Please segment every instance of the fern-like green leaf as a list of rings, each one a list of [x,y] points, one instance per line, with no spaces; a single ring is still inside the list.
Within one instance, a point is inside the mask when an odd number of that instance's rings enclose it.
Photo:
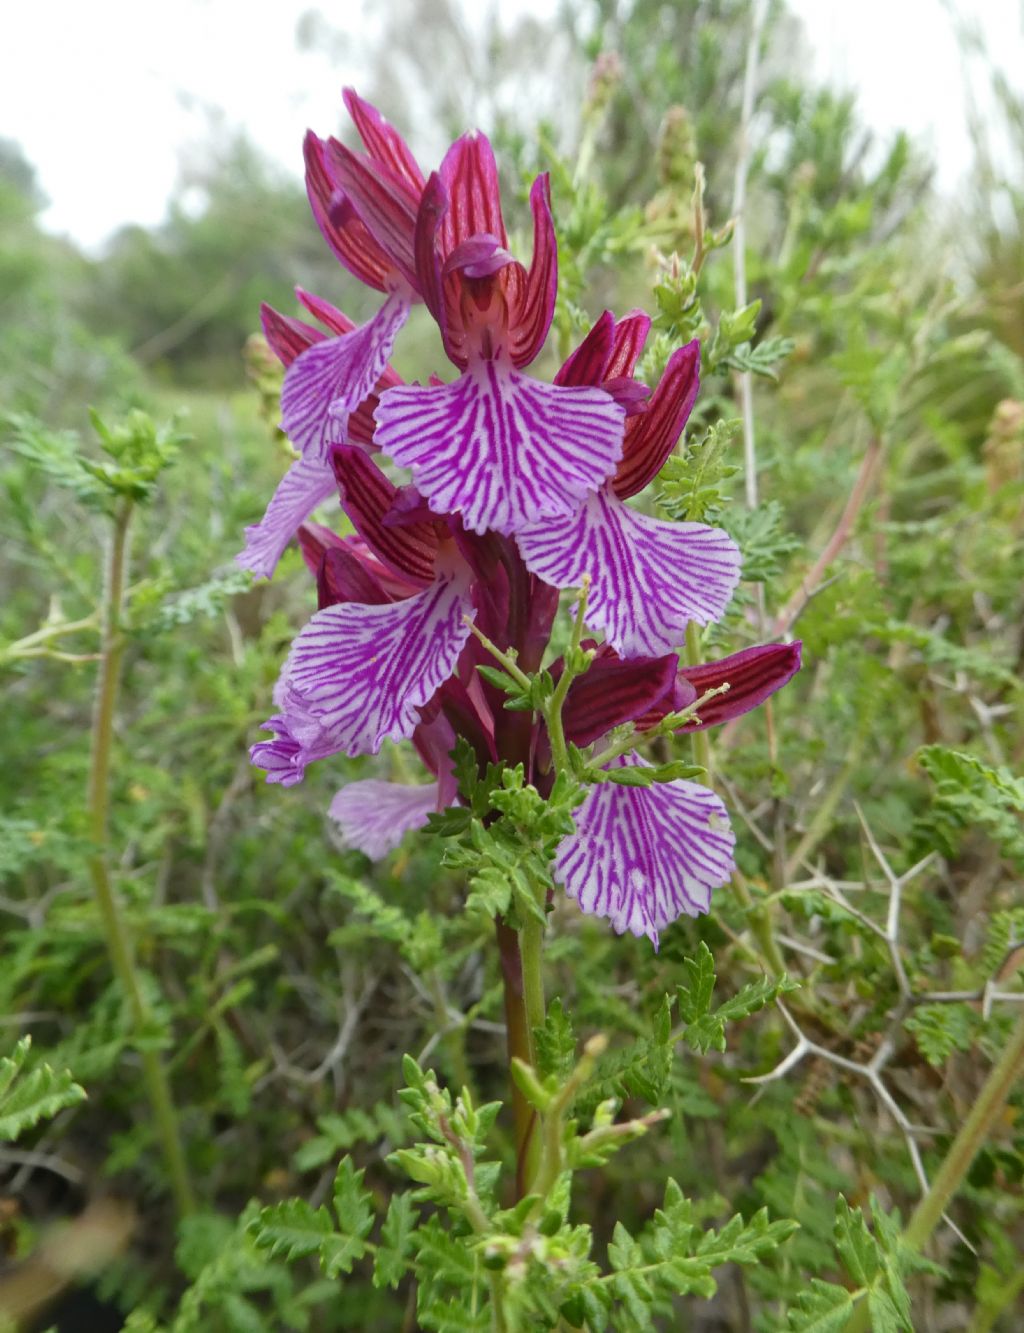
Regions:
[[[67,1071],[56,1072],[48,1064],[40,1064],[26,1071],[25,1067],[31,1043],[27,1036],[19,1041],[11,1057],[0,1058],[0,1140],[14,1140],[40,1120],[54,1116],[61,1110],[85,1099],[86,1094]]]

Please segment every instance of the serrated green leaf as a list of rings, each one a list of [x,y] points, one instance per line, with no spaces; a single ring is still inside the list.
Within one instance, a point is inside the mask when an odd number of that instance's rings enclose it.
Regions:
[[[971,1049],[979,1023],[978,1015],[966,1004],[935,1003],[917,1006],[905,1021],[905,1027],[913,1034],[917,1047],[928,1062],[937,1067],[942,1066],[955,1050],[966,1051]]]
[[[784,337],[772,337],[764,339],[754,347],[748,343],[738,346],[723,360],[724,364],[741,371],[748,371],[774,380],[778,379],[777,365],[792,353],[796,344],[792,339]]]
[[[872,1287],[867,1296],[869,1312],[870,1312],[872,1333],[909,1333],[913,1333],[912,1326],[901,1316],[888,1292],[881,1287]]]
[[[249,1224],[248,1233],[257,1247],[268,1250],[272,1258],[281,1257],[292,1260],[320,1252],[324,1241],[333,1234],[333,1224],[326,1206],[322,1205],[315,1210],[303,1199],[291,1199],[263,1208]]]
[[[392,1194],[382,1227],[380,1241],[375,1257],[373,1277],[373,1284],[378,1287],[397,1287],[408,1268],[408,1260],[412,1247],[417,1220],[417,1211],[409,1193]]]
[[[23,1037],[10,1057],[0,1059],[0,1140],[13,1141],[42,1119],[54,1116],[61,1110],[85,1099],[85,1090],[75,1082],[68,1071],[55,1072],[48,1064],[39,1064],[26,1072],[24,1067],[31,1044],[29,1037]]]
[[[796,1306],[788,1312],[788,1327],[792,1333],[841,1333],[848,1323],[854,1307],[853,1297],[846,1288],[812,1277],[808,1289],[796,1296]]]
[[[869,1287],[874,1281],[879,1269],[878,1245],[870,1232],[860,1209],[851,1209],[841,1194],[837,1200],[834,1233],[836,1247],[846,1271],[858,1286]]]
[[[713,956],[706,943],[700,941],[696,959],[684,958],[683,967],[686,977],[686,984],[678,989],[678,1001],[680,1014],[684,1021],[690,1023],[708,1013],[715,986],[716,976]]]
[[[576,1040],[572,1025],[560,998],[556,997],[547,1008],[544,1024],[534,1031],[538,1069],[543,1078],[553,1074],[561,1080],[569,1074],[575,1062]]]
[[[341,1273],[350,1273],[354,1265],[368,1250],[365,1240],[376,1220],[370,1194],[363,1185],[364,1170],[355,1170],[351,1158],[345,1157],[340,1164],[334,1182],[333,1203],[340,1230],[326,1237],[321,1247],[321,1263],[328,1278],[335,1278]]]

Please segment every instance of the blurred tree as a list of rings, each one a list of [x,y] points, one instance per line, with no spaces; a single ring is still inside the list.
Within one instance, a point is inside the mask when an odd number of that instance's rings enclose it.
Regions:
[[[18,143],[0,138],[0,411],[36,411],[55,423],[84,420],[84,406],[132,383],[133,374],[113,344],[96,338],[75,315],[74,306],[86,275],[86,262],[70,242],[45,234],[39,227],[38,216],[46,202],[32,167]]]
[[[92,284],[83,312],[93,328],[121,335],[138,361],[179,382],[212,385],[237,384],[241,371],[241,353],[247,337],[258,327],[261,299],[291,309],[294,304],[292,288],[295,281],[335,297],[338,266],[322,242],[311,217],[303,188],[297,178],[271,165],[243,135],[218,144],[183,171],[165,223],[152,231],[131,225],[114,237],[107,255],[92,266]]]

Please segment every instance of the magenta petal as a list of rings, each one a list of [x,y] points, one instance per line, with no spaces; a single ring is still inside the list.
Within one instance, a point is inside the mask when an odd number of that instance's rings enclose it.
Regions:
[[[609,379],[623,379],[632,377],[636,363],[643,350],[651,323],[650,317],[637,309],[617,322],[607,309],[601,315],[585,338],[566,361],[555,376],[554,382],[561,384],[600,384]]]
[[[676,523],[653,518],[623,505],[608,486],[588,496],[583,506],[568,518],[551,519],[519,533],[517,541],[526,566],[545,581],[562,588],[579,587],[585,574],[592,578],[586,616],[589,627],[603,630],[608,641],[622,657],[660,656],[682,645],[688,621],[704,624],[721,617],[740,578],[740,551],[725,531],[695,523]]]
[[[373,860],[381,859],[398,846],[407,832],[421,828],[426,824],[430,813],[438,809],[439,797],[438,782],[415,786],[370,779],[351,783],[337,793],[330,804],[328,814],[339,826],[344,844],[360,851]]]
[[[531,189],[530,203],[534,219],[534,249],[529,271],[520,280],[518,270],[513,270],[509,276],[510,332],[510,356],[517,369],[524,367],[536,358],[544,344],[554,314],[558,283],[557,244],[551,207],[549,176],[545,173],[536,179]]]
[[[711,890],[726,883],[734,871],[734,837],[723,802],[710,789],[683,779],[642,788],[605,784],[594,786],[575,816],[576,832],[558,844],[553,867],[554,878],[586,913],[607,916],[616,932],[648,936],[657,948],[659,932],[682,915],[695,916],[709,910]],[[615,762],[617,766],[649,766],[634,753]]]
[[[277,487],[260,522],[245,528],[246,544],[244,550],[235,557],[240,566],[268,579],[272,577],[283,551],[300,526],[321,503],[337,492],[333,469],[328,465],[315,460],[300,459],[291,466]]]
[[[410,304],[406,295],[394,291],[374,317],[351,333],[317,342],[295,358],[286,371],[281,396],[282,428],[296,449],[309,459],[326,460],[331,444],[344,441],[348,416],[370,395],[385,372],[395,339],[409,312]]]
[[[363,99],[351,88],[344,88],[343,95],[346,107],[371,158],[387,166],[405,181],[411,190],[418,192],[422,190],[424,183],[422,173],[412,153],[404,139],[373,105]]]
[[[306,765],[337,752],[337,748],[312,718],[283,698],[281,691],[276,691],[278,704],[288,711],[272,717],[260,729],[275,732],[274,740],[257,743],[250,748],[250,760],[254,766],[266,771],[268,784],[295,785],[303,780]]]
[[[331,303],[299,286],[294,289],[297,300],[331,333],[337,335],[347,334],[355,331],[358,326],[351,318]]]
[[[724,658],[697,666],[684,667],[679,674],[682,680],[699,695],[726,682],[731,686],[727,693],[714,698],[700,708],[700,729],[722,724],[755,708],[780,689],[794,676],[801,666],[802,645],[799,640],[788,644],[773,644],[751,647]],[[690,731],[698,729],[698,723],[690,723],[679,730]]]
[[[673,353],[645,411],[631,419],[625,435],[623,455],[613,481],[614,492],[621,499],[626,499],[644,489],[661,469],[680,436],[692,409],[699,389],[700,349],[698,341],[694,340]]]
[[[554,383],[570,385],[598,385],[605,377],[606,367],[610,361],[615,325],[615,320],[610,311],[605,310],[598,318],[588,333],[563,364],[554,377]]]
[[[284,366],[288,367],[304,351],[314,344],[324,340],[323,332],[293,317],[284,315],[264,302],[261,306],[261,323],[267,343]]]
[[[378,290],[384,291],[394,271],[394,264],[361,221],[331,173],[326,158],[326,146],[311,130],[306,136],[304,147],[307,195],[318,227],[337,258],[361,281]]]
[[[458,794],[458,783],[451,756],[456,744],[456,733],[444,713],[439,711],[437,716],[417,727],[412,738],[412,742],[421,758],[429,770],[437,776],[438,810],[455,804]],[[450,682],[434,701],[440,709],[442,694],[451,688]]]
[[[327,168],[339,186],[344,196],[375,241],[391,259],[392,273],[401,275],[413,287],[416,282],[414,247],[415,228],[420,192],[387,164],[355,153],[336,140],[330,139],[325,148]]]
[[[318,598],[318,609],[349,602],[355,602],[366,605],[377,605],[389,603],[393,600],[365,564],[347,547],[326,549],[316,574]]]
[[[376,414],[376,443],[400,466],[411,467],[415,485],[436,512],[460,512],[464,526],[478,534],[490,530],[509,535],[542,518],[571,515],[585,495],[611,474],[621,453],[624,409],[600,389],[547,385],[494,362],[478,362],[454,383],[435,387],[401,386],[383,393]]]
[[[502,216],[497,166],[489,140],[482,134],[474,132],[462,136],[452,144],[441,163],[440,176],[451,204],[442,223],[440,236],[442,257],[446,258],[462,242],[477,234],[489,234],[497,238],[501,247],[507,247],[507,235]]]
[[[470,278],[487,278],[514,262],[513,257],[493,235],[483,234],[468,239],[459,244],[447,258],[442,270],[443,274],[460,271]]]
[[[644,349],[652,322],[650,317],[642,310],[634,310],[615,323],[610,358],[605,370],[605,377],[632,376],[638,360]]]
[[[385,519],[394,511],[400,491],[359,448],[348,446],[334,449],[332,460],[334,473],[341,491],[342,507],[365,542],[379,559],[403,578],[422,586],[433,582],[435,562],[439,548],[439,540],[434,521],[409,522],[402,524],[388,524]]]
[[[419,710],[451,675],[470,632],[466,617],[473,618],[467,575],[449,573],[417,596],[385,605],[366,606],[353,603],[328,607],[318,612],[298,635],[283,671],[278,690],[282,712],[300,711],[315,722],[335,750],[354,755],[378,752],[384,740],[409,739],[421,719]]]
[[[589,746],[613,728],[651,713],[666,697],[672,695],[678,669],[676,654],[625,661],[610,653],[598,655],[585,674],[572,681],[564,706],[562,719],[566,737],[578,746]],[[554,666],[551,673],[556,676],[561,674]]]

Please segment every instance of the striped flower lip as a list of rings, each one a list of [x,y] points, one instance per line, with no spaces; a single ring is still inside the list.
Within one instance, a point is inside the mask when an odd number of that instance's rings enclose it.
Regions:
[[[616,932],[648,937],[657,949],[660,931],[682,915],[695,916],[708,911],[712,890],[728,882],[734,870],[733,851],[735,840],[723,802],[710,789],[689,781],[677,780],[640,789],[610,783],[594,786],[576,815],[576,831],[561,841],[555,854],[554,878],[586,913],[608,917]],[[616,767],[649,766],[635,752],[614,762]]]
[[[587,575],[591,581],[587,613],[589,626],[604,631],[608,641],[622,657],[664,654],[683,644],[688,622],[706,624],[721,618],[739,581],[741,558],[737,546],[724,531],[701,524],[673,522],[652,518],[623,504],[610,484],[589,495],[574,515],[554,517],[518,531],[517,542],[527,569],[560,589],[578,587]]]
[[[308,763],[332,753],[377,754],[385,740],[408,740],[422,720],[421,709],[452,674],[470,631],[473,607],[467,576],[457,572],[440,575],[428,589],[402,601],[378,605],[351,603],[329,606],[317,612],[296,638],[278,683],[279,716],[266,725],[273,728],[282,744],[294,745],[291,766],[302,773]],[[257,763],[272,752],[254,746],[253,760]]]
[[[336,483],[329,455],[333,443],[351,443],[368,450],[373,448],[373,414],[380,392],[401,382],[386,360],[369,368],[377,374],[371,383],[368,379],[359,386],[361,396],[344,419],[330,418],[325,408],[320,423],[321,432],[309,455],[298,459],[289,469],[275,491],[261,520],[245,529],[246,545],[235,561],[258,576],[272,578],[284,550],[305,521],[323,503],[336,493]],[[296,295],[308,311],[327,329],[329,333],[263,305],[261,312],[264,333],[271,348],[286,367],[286,383],[294,365],[302,363],[304,356],[329,352],[356,332],[356,325],[331,304],[299,288]],[[321,394],[321,409],[325,400]]]
[[[612,473],[621,455],[625,409],[602,389],[545,384],[521,374],[506,360],[477,360],[455,383],[435,386],[402,385],[383,394],[376,412],[376,443],[397,465],[411,468],[414,483],[436,513],[457,513],[463,525],[474,532],[516,533],[541,519],[572,516],[590,492]]]

